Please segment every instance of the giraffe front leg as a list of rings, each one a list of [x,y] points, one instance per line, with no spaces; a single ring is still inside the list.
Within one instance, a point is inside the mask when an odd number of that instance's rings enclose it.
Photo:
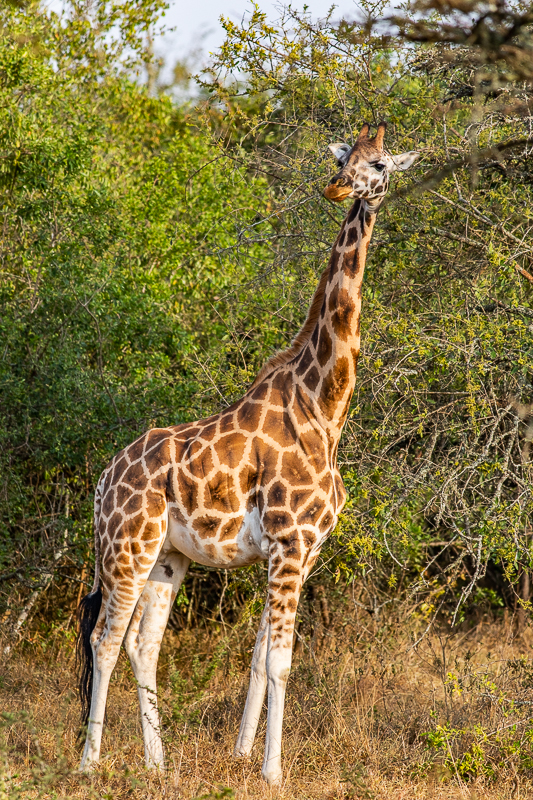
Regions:
[[[180,553],[161,553],[146,583],[130,623],[125,639],[125,645],[135,676],[141,713],[145,760],[148,769],[164,767],[164,756],[157,702],[157,691],[156,672],[160,648],[172,605],[190,564],[190,559]]]
[[[304,546],[297,531],[295,531],[281,537],[271,545],[269,557],[269,617],[266,665],[268,689],[268,707],[266,739],[262,775],[269,785],[280,786],[282,779],[281,754],[282,730],[286,687],[291,665],[294,628],[297,607],[302,586],[309,568],[308,560],[309,552]],[[318,554],[313,556],[313,564]]]
[[[254,741],[267,686],[266,663],[268,636],[269,604],[267,599],[260,623],[253,654],[249,687],[244,711],[234,752],[235,757],[244,757],[250,754]]]
[[[270,647],[267,655],[268,699],[267,731],[266,736],[265,751],[262,769],[262,776],[269,785],[278,786],[282,783],[281,748],[282,732],[286,686],[290,671],[292,656],[292,645],[279,645],[275,647]]]

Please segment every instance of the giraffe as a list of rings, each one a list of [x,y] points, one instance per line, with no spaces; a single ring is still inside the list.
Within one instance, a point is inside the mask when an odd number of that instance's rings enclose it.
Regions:
[[[313,297],[305,323],[288,349],[271,357],[242,398],[218,414],[198,421],[148,431],[114,457],[103,473],[95,491],[95,576],[93,590],[80,602],[79,652],[82,666],[80,690],[88,727],[81,769],[89,769],[98,761],[109,681],[123,640],[137,683],[147,768],[164,767],[157,705],[156,672],[159,651],[170,610],[191,561],[214,567],[232,569],[262,561],[268,562],[268,592],[253,653],[249,688],[234,755],[250,755],[265,695],[268,689],[267,729],[262,776],[272,786],[282,782],[281,743],[285,691],[291,663],[295,617],[301,589],[345,503],[346,494],[336,463],[337,449],[354,388],[360,343],[361,291],[366,255],[377,213],[389,186],[389,176],[397,169],[408,169],[418,154],[412,152],[392,157],[383,147],[385,123],[381,122],[373,139],[365,122],[354,145],[336,143],[329,146],[341,167],[323,192],[333,202],[354,198]]]

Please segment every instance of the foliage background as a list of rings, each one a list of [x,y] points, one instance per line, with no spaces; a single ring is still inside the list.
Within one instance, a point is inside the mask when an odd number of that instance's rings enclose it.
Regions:
[[[445,4],[410,7],[403,18],[386,22],[380,4],[362,4],[359,21],[336,24],[287,9],[274,25],[254,5],[243,28],[226,21],[227,41],[200,80],[201,92],[195,104],[172,100],[172,87],[159,85],[150,41],[163,3],[147,0],[141,3],[67,2],[62,17],[36,2],[7,4],[0,12],[0,188],[2,195],[0,416],[0,612],[15,636],[48,587],[63,587],[57,614],[71,613],[81,581],[90,581],[93,489],[106,460],[148,426],[173,424],[217,411],[243,392],[266,357],[296,333],[345,211],[329,204],[320,194],[334,167],[327,153],[327,142],[352,139],[363,120],[388,122],[387,146],[394,152],[416,149],[422,154],[417,167],[394,183],[374,234],[364,289],[362,354],[356,393],[339,456],[350,500],[310,587],[354,580],[366,590],[361,602],[371,612],[392,599],[407,599],[429,624],[441,611],[449,621],[461,619],[473,602],[528,610],[531,559],[532,289],[531,21],[527,4]],[[173,620],[177,627],[198,621],[202,603],[222,609],[221,586],[227,613],[258,606],[263,578],[260,569],[222,577],[201,568],[188,578]]]
[[[98,475],[114,453],[149,426],[173,424],[217,412],[244,392],[264,360],[296,333],[346,210],[326,202],[321,193],[334,168],[326,144],[353,138],[363,121],[388,123],[387,145],[393,153],[417,148],[422,157],[407,175],[396,177],[376,226],[365,275],[360,373],[339,457],[349,497],[346,509],[302,595],[297,626],[285,745],[296,797],[326,796],[455,797],[470,781],[488,797],[514,796],[532,774],[530,585],[532,536],[531,447],[533,436],[532,182],[533,20],[529,3],[426,0],[403,7],[392,20],[380,3],[363,2],[357,21],[317,20],[288,8],[274,24],[253,4],[242,28],[226,22],[226,43],[197,81],[195,100],[186,98],[187,64],[176,64],[174,84],[164,86],[152,43],[165,4],[160,0],[66,0],[61,17],[36,0],[13,0],[0,6],[0,609],[3,663],[0,684],[0,796],[94,796],[147,794],[144,782],[115,764],[143,762],[131,674],[122,662],[115,672],[109,707],[108,761],[90,787],[74,773],[78,708],[74,695],[72,649],[76,603],[92,579],[92,501]],[[242,708],[256,623],[264,598],[264,567],[221,573],[193,565],[175,605],[163,651],[160,699],[169,755],[182,773],[147,780],[152,796],[232,796],[212,783],[250,784],[252,796],[263,797],[257,761],[230,773],[227,757]]]

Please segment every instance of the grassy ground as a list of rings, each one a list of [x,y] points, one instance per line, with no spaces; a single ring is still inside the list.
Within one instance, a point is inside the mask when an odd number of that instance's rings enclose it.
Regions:
[[[424,621],[394,617],[376,619],[347,605],[324,620],[315,603],[302,621],[288,692],[284,738],[285,783],[279,793],[285,798],[408,800],[431,798],[522,798],[533,797],[532,700],[531,627],[516,635],[511,617],[496,621],[483,616],[455,633],[434,631],[414,648],[409,646]],[[268,798],[272,794],[260,779],[265,722],[263,718],[251,760],[235,762],[231,755],[243,707],[256,621],[243,619],[231,628],[215,623],[192,631],[167,632],[160,664],[160,698],[168,764],[166,774],[148,775],[143,768],[142,746],[135,686],[127,659],[121,655],[111,686],[101,768],[90,778],[75,773],[81,750],[76,740],[79,713],[75,689],[72,628],[65,626],[46,636],[35,630],[1,665],[0,709],[3,713],[0,750],[1,766],[0,798],[144,798]]]

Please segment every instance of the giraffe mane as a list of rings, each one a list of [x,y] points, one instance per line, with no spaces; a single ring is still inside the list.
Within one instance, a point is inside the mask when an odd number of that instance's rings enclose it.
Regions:
[[[321,276],[317,287],[315,290],[307,316],[306,320],[289,347],[274,354],[261,368],[250,388],[254,388],[278,367],[290,361],[300,354],[311,335],[318,319],[321,309],[329,274],[329,262]]]

